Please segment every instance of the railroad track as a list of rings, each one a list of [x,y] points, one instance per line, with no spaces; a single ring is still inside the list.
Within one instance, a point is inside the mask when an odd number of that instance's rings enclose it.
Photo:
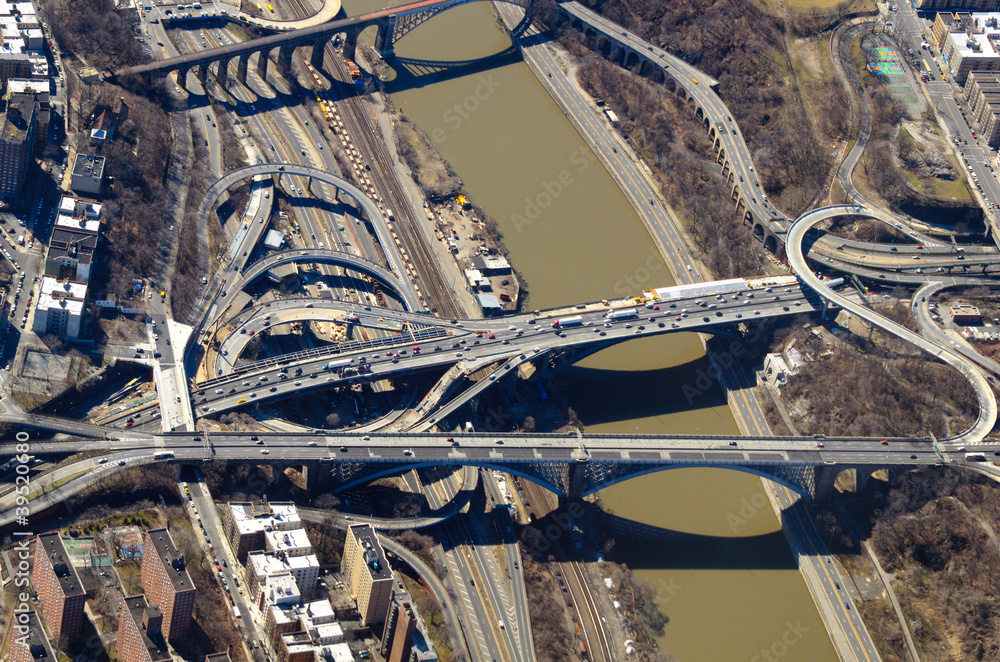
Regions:
[[[360,98],[352,94],[332,103],[338,108],[348,131],[364,157],[373,166],[370,173],[376,188],[391,205],[398,218],[392,225],[402,239],[418,270],[414,283],[422,283],[432,305],[442,317],[453,317],[462,315],[463,311],[451,293],[451,289],[440,272],[440,265],[419,229],[419,223],[427,220],[414,218],[412,208],[396,176],[397,171],[383,144],[376,138],[380,133],[372,124]],[[350,80],[342,55],[328,44],[325,61],[332,64],[332,71],[336,72],[334,78],[341,82]]]
[[[593,662],[615,662],[614,648],[605,627],[597,599],[593,592],[585,569],[578,561],[556,562],[570,602],[576,614],[576,623],[580,625],[578,635],[580,644],[584,647],[586,657]],[[553,509],[552,495],[540,487],[528,481],[519,481],[524,493],[528,499],[528,505],[536,519],[541,504],[547,511]],[[570,546],[565,546],[568,552]]]

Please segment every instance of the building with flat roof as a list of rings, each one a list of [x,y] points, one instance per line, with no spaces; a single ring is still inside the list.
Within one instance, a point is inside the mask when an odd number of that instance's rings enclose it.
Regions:
[[[73,169],[71,179],[71,189],[75,192],[79,193],[100,194],[102,187],[103,173],[106,161],[105,157],[92,154],[78,154]]]
[[[81,330],[87,292],[87,283],[65,280],[58,280],[50,276],[43,276],[35,307],[32,329],[38,335],[52,334],[72,338],[78,338]]]
[[[37,613],[33,611],[15,613],[10,642],[10,662],[57,662],[56,656],[45,632]]]
[[[91,232],[69,229],[56,225],[51,232],[44,270],[45,275],[58,279],[68,279],[84,283],[88,283],[98,243],[98,235]]]
[[[33,95],[19,94],[10,96],[0,131],[0,196],[11,197],[19,195],[24,184],[35,148],[35,134],[38,109],[38,103]]]
[[[974,305],[960,305],[952,306],[949,311],[952,321],[956,324],[979,324],[982,320],[980,310]]]
[[[222,652],[220,653],[208,654],[205,658],[205,662],[232,662],[230,657],[227,652]]]
[[[149,604],[144,596],[139,595],[125,598],[122,602],[116,645],[116,651],[121,662],[172,662],[172,657],[168,651],[163,631],[163,616],[159,608]]]
[[[942,12],[936,15],[932,30],[934,37],[939,43],[942,54],[950,67],[957,82],[961,84],[965,83],[970,73],[974,71],[1000,71],[1000,55],[990,35],[985,28],[986,23],[975,15],[968,12],[959,12],[952,14]]]
[[[183,556],[176,547],[168,530],[163,528],[147,531],[145,535],[141,571],[143,588],[151,603],[162,610],[163,622],[163,631],[167,640],[182,639],[188,637],[192,619],[192,613],[195,595],[195,588],[186,569]]]
[[[31,75],[31,65],[27,54],[19,51],[13,51],[0,49],[0,84],[6,85],[10,79],[28,79]]]
[[[363,624],[372,628],[373,632],[380,635],[388,614],[393,588],[393,574],[386,560],[384,552],[373,528],[367,524],[349,526],[342,558],[342,569],[352,598],[356,603]]]
[[[38,535],[35,543],[31,581],[38,596],[47,625],[59,647],[77,641],[81,633],[83,623],[86,594],[78,575],[72,565],[67,551],[59,533],[52,532]]]
[[[282,553],[288,557],[303,556],[312,554],[312,547],[305,529],[299,528],[287,530],[265,530],[264,534],[266,551],[277,553]]]
[[[257,505],[247,502],[231,502],[223,511],[223,522],[224,530],[239,560],[245,564],[249,551],[266,550],[265,531],[288,531],[301,528],[302,524],[294,504],[290,502],[267,502]]]
[[[979,133],[992,148],[1000,147],[1000,72],[973,72],[967,80],[964,90],[964,94],[971,111],[971,119]]]
[[[248,553],[246,565],[248,588],[254,602],[258,600],[261,589],[269,584],[270,577],[287,573],[294,578],[297,586],[301,593],[308,596],[312,595],[318,580],[319,572],[319,563],[315,554],[292,556],[282,553],[258,551]]]
[[[405,590],[394,595],[390,608],[381,642],[380,653],[387,662],[435,662],[437,657],[423,621],[410,594]]]
[[[88,232],[95,234],[99,233],[103,204],[93,200],[77,197],[72,194],[65,194],[61,196],[55,222],[55,227]]]

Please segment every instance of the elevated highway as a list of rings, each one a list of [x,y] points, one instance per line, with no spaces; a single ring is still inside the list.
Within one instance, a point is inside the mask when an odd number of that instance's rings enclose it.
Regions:
[[[420,466],[473,466],[499,469],[526,478],[562,495],[581,496],[646,473],[679,468],[702,467],[726,468],[764,476],[810,498],[827,496],[838,473],[845,469],[911,468],[923,465],[944,463],[981,470],[984,463],[967,460],[962,452],[954,453],[928,439],[861,439],[857,438],[660,435],[503,434],[371,433],[363,436],[349,433],[300,434],[295,433],[162,433],[149,440],[125,437],[118,441],[80,442],[35,442],[34,455],[64,454],[79,449],[129,458],[120,466],[150,461],[159,453],[163,461],[196,462],[219,460],[238,460],[303,467],[312,480],[328,480],[340,490]],[[975,449],[988,454],[1000,451],[1000,443],[983,443]],[[0,455],[12,449],[12,444],[0,445]]]
[[[414,312],[421,309],[420,301],[413,294],[413,288],[395,273],[372,260],[352,253],[330,249],[310,248],[308,249],[294,249],[272,253],[263,259],[253,263],[245,268],[237,281],[232,284],[232,291],[242,290],[271,269],[287,264],[300,263],[309,263],[332,264],[366,274],[399,295],[407,309]]]
[[[995,396],[989,383],[977,366],[936,341],[922,337],[899,324],[867,308],[853,302],[827,287],[820,278],[816,277],[806,262],[803,250],[803,244],[810,229],[818,223],[837,216],[849,216],[884,220],[885,213],[859,205],[836,205],[813,210],[798,218],[790,229],[786,248],[789,264],[800,279],[826,300],[848,311],[873,325],[918,347],[955,368],[969,381],[976,393],[979,403],[979,416],[973,427],[948,440],[955,443],[970,443],[983,441],[996,424],[997,408]]]
[[[628,300],[591,303],[532,314],[522,314],[502,318],[448,321],[407,312],[328,301],[324,303],[332,310],[343,309],[345,320],[365,317],[373,327],[385,322],[405,323],[428,339],[413,349],[410,336],[366,341],[364,346],[342,351],[335,344],[284,357],[274,357],[249,369],[237,367],[232,372],[195,385],[191,395],[198,416],[305,392],[363,381],[373,381],[420,370],[443,369],[462,360],[483,365],[521,355],[534,358],[551,352],[588,351],[638,337],[688,331],[729,334],[731,326],[771,317],[817,311],[823,308],[821,300],[795,283],[774,291],[747,289],[713,297],[704,294],[656,303],[658,310]],[[234,333],[225,340],[234,344],[225,359],[233,362],[254,332],[266,327],[268,309],[257,309],[257,316],[241,322],[247,334]],[[294,304],[284,304],[284,319],[302,319],[318,304],[299,299],[298,310]],[[323,369],[333,359],[350,362],[350,374]],[[634,311],[634,315],[614,321],[606,318],[611,310]],[[579,324],[553,327],[555,320],[580,317]],[[137,412],[157,416],[150,406]],[[705,293],[718,284],[706,283]]]

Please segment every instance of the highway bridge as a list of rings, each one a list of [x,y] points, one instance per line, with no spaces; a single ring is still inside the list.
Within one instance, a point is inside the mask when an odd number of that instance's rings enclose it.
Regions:
[[[447,10],[481,0],[422,0],[408,4],[234,44],[185,54],[136,66],[123,68],[113,72],[113,78],[120,80],[136,75],[148,82],[155,78],[163,78],[174,72],[178,72],[178,82],[182,85],[189,71],[195,70],[203,85],[207,81],[210,65],[217,63],[216,78],[223,87],[228,77],[228,66],[231,60],[237,60],[237,79],[246,85],[250,56],[257,54],[257,73],[261,79],[266,79],[269,53],[278,50],[277,62],[283,71],[291,71],[291,60],[295,49],[304,46],[312,48],[312,64],[320,70],[326,44],[337,35],[345,35],[345,56],[352,57],[359,33],[370,27],[377,27],[375,47],[384,58],[393,54],[393,45],[420,24]],[[531,14],[529,10],[524,21],[512,33],[519,34],[530,24]],[[526,8],[530,8],[531,0],[501,0]]]
[[[202,462],[218,460],[249,461],[301,468],[314,486],[330,480],[323,488],[346,489],[417,467],[454,465],[493,468],[523,477],[564,496],[580,497],[633,477],[669,469],[704,467],[724,468],[756,474],[782,484],[805,496],[822,499],[830,495],[837,474],[851,468],[866,476],[879,468],[906,470],[922,465],[952,464],[975,470],[990,470],[991,464],[969,460],[951,444],[936,445],[931,439],[863,439],[855,438],[662,435],[503,434],[375,433],[362,436],[356,433],[166,433],[135,438],[123,432],[120,439],[89,442],[34,442],[31,453],[41,456],[81,451],[110,454],[124,465],[152,460],[158,453],[163,461]],[[1000,443],[977,445],[976,449],[992,458]],[[13,444],[0,445],[0,457],[13,452]]]
[[[527,359],[542,363],[555,360],[563,366],[606,346],[637,338],[685,331],[732,334],[735,326],[775,317],[823,310],[824,302],[793,280],[777,288],[734,286],[732,280],[701,284],[698,289],[668,288],[663,292],[677,292],[677,298],[649,300],[649,308],[633,299],[596,302],[552,310],[487,319],[445,320],[418,314],[330,300],[290,300],[255,309],[254,317],[240,319],[239,328],[222,342],[219,361],[234,362],[253,334],[276,324],[309,318],[321,303],[327,310],[320,318],[383,327],[388,323],[407,324],[410,334],[423,333],[416,346],[411,335],[364,341],[362,346],[340,348],[334,344],[292,355],[274,357],[246,368],[237,365],[214,363],[217,376],[190,389],[196,415],[201,416],[305,392],[360,382],[374,381],[423,370],[443,369],[460,362],[483,366]],[[135,421],[145,423],[158,417],[154,405],[130,411]],[[325,369],[333,360],[349,362],[349,368]],[[576,320],[554,326],[556,320]]]

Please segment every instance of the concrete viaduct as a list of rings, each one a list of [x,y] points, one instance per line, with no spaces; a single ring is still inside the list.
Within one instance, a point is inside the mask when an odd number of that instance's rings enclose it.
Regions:
[[[206,83],[211,65],[217,64],[215,75],[220,85],[225,85],[229,75],[229,62],[237,61],[237,79],[245,85],[252,55],[257,54],[256,69],[259,78],[266,78],[269,56],[276,49],[278,66],[283,71],[290,72],[293,53],[297,47],[312,47],[312,65],[320,70],[326,44],[338,35],[344,35],[344,51],[346,57],[353,59],[358,37],[366,28],[377,27],[375,47],[383,58],[393,57],[393,45],[422,23],[449,9],[481,0],[421,0],[411,3],[292,31],[284,32],[249,41],[181,55],[173,58],[125,68],[113,72],[112,78],[119,79],[138,76],[148,84],[154,79],[163,78],[174,72],[178,73],[178,83],[182,85],[188,72],[194,70],[202,85]],[[525,20],[511,32],[515,37],[530,24],[531,16],[530,8],[532,0],[503,0],[525,8]]]

